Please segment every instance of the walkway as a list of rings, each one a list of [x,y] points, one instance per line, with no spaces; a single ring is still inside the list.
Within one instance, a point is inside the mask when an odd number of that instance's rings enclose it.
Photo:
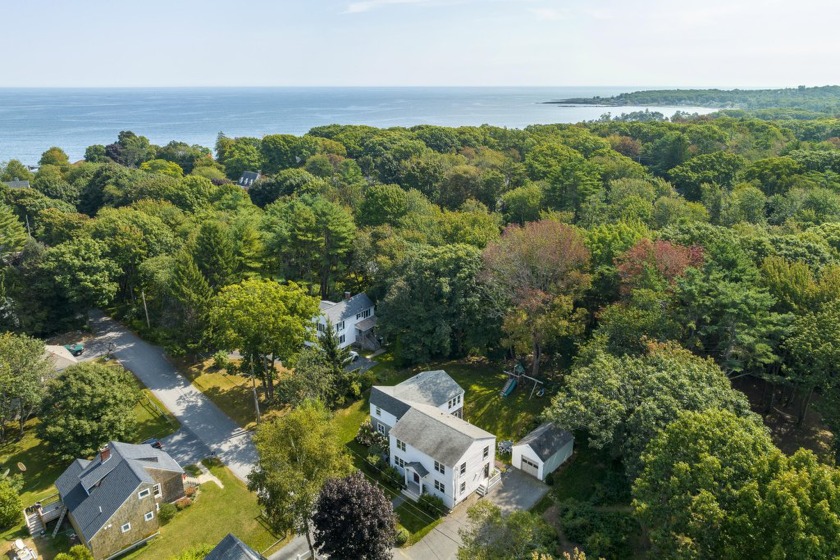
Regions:
[[[215,455],[239,478],[244,481],[256,462],[257,453],[250,434],[238,426],[211,401],[182,376],[169,361],[160,347],[147,343],[119,323],[99,312],[91,312],[91,323],[96,336],[95,347],[106,348],[113,342],[116,349],[111,353],[121,364],[136,375],[155,395],[186,429],[187,435],[193,436]]]

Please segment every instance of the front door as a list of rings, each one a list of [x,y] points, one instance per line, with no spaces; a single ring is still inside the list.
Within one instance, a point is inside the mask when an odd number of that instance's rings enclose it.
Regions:
[[[489,467],[490,465],[491,464],[487,463],[484,468],[484,476],[485,478],[489,478]]]
[[[414,482],[419,484],[420,480],[420,479],[419,475],[415,472],[413,474],[413,478]]]

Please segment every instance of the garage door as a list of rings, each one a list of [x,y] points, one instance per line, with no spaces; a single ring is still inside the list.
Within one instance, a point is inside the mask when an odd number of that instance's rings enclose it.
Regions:
[[[526,473],[538,478],[539,466],[534,462],[522,456],[521,461],[521,469]]]

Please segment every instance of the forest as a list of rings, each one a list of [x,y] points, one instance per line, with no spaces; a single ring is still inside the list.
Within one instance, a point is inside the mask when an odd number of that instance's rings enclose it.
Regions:
[[[176,141],[157,147],[142,136],[125,130],[113,144],[89,146],[82,162],[71,162],[59,147],[45,151],[35,174],[15,159],[1,166],[0,181],[30,180],[32,187],[0,189],[0,235],[3,266],[0,317],[2,329],[41,337],[81,326],[89,309],[104,307],[176,356],[254,347],[245,358],[272,398],[287,399],[283,379],[274,398],[275,368],[264,364],[264,355],[295,365],[305,333],[267,342],[252,317],[313,316],[319,300],[365,291],[377,304],[378,331],[399,363],[408,365],[469,356],[521,360],[534,375],[551,383],[552,402],[545,416],[580,435],[582,444],[609,453],[631,486],[634,517],[645,531],[650,558],[826,558],[840,556],[840,472],[833,465],[839,449],[782,452],[762,424],[762,416],[785,403],[800,422],[815,411],[830,432],[840,431],[840,119],[776,120],[720,113],[650,122],[605,120],[573,125],[534,125],[519,131],[488,126],[453,128],[430,126],[384,129],[340,124],[315,128],[302,136],[278,134],[259,138],[219,136],[213,150]],[[822,87],[783,93],[747,91],[755,107],[786,96],[807,95],[815,111],[829,106]],[[616,104],[677,103],[666,91],[616,97]],[[749,378],[764,388],[760,404],[752,406],[735,384]],[[710,105],[712,94],[683,92],[685,104]],[[261,174],[248,190],[235,183],[246,170]],[[744,106],[735,93],[718,96],[721,103]]]
[[[840,109],[840,86],[805,87],[801,86],[797,88],[771,89],[694,89],[648,90],[624,93],[611,97],[577,98],[548,102],[551,103],[616,106],[688,106],[718,108],[736,108],[748,111],[766,109],[794,109],[799,113],[820,113],[824,115],[836,115]]]

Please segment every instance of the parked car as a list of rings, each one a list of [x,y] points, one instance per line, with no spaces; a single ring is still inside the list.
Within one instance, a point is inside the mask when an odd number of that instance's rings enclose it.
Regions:
[[[346,358],[346,363],[349,364],[355,363],[359,358],[360,357],[358,353],[354,351],[350,351],[347,360]]]
[[[75,344],[70,344],[64,345],[64,348],[68,350],[74,357],[78,357],[83,353],[84,349],[84,343],[77,343]]]
[[[162,450],[162,444],[159,439],[154,438],[150,438],[148,439],[143,441],[142,444],[147,444],[152,446],[152,447],[157,449]]]

